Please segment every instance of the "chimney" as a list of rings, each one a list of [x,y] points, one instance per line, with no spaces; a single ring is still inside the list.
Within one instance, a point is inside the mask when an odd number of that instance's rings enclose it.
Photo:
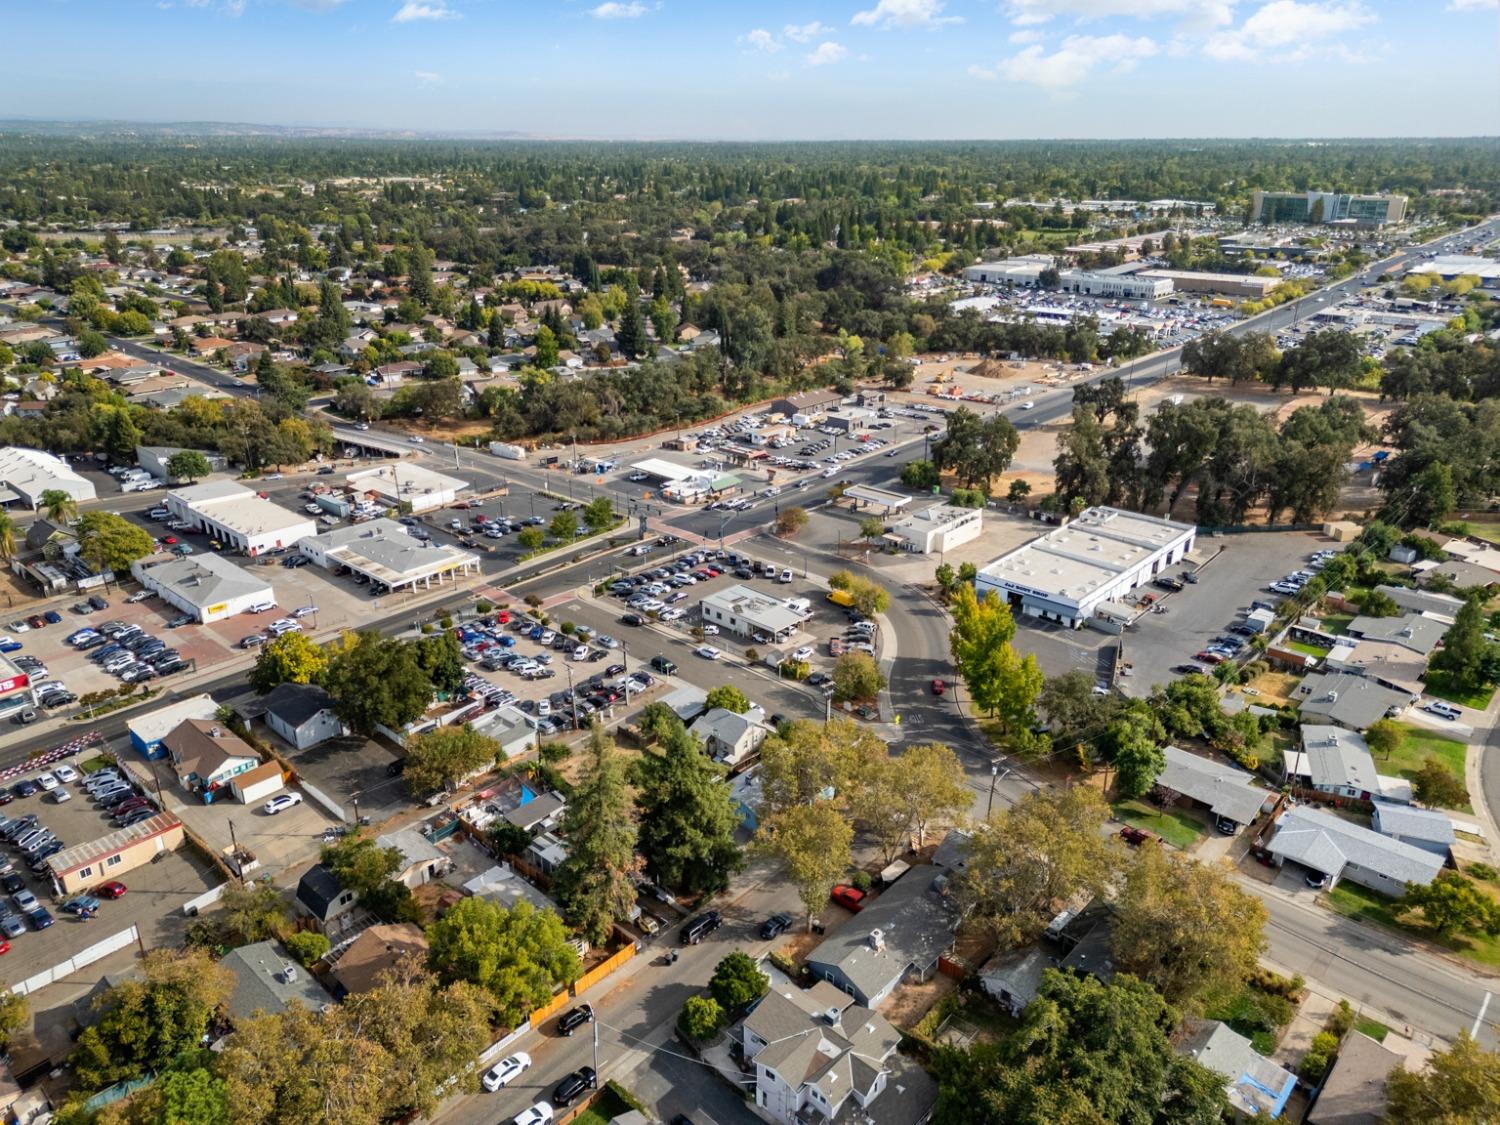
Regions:
[[[869,943],[872,949],[876,952],[882,952],[885,948],[885,941],[882,929],[877,928],[871,930],[869,936]]]

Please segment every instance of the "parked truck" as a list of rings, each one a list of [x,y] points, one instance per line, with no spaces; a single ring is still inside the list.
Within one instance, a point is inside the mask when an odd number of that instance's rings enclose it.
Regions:
[[[525,448],[518,445],[500,442],[491,442],[488,447],[492,455],[508,459],[517,460],[525,460],[526,452]]]

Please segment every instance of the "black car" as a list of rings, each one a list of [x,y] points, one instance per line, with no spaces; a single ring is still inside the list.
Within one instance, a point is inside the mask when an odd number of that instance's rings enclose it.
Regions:
[[[109,602],[101,596],[95,595],[88,598],[88,604],[93,611],[100,611],[109,608]]]
[[[39,787],[37,784],[29,779],[24,779],[12,786],[12,792],[18,797],[24,798],[32,795],[38,791]]]
[[[776,938],[789,929],[792,924],[792,918],[784,913],[778,913],[773,915],[764,922],[760,930],[760,935],[762,939],[768,940]]]
[[[556,1107],[566,1107],[588,1090],[595,1088],[597,1081],[597,1076],[593,1068],[586,1066],[565,1076],[554,1089],[551,1101]]]
[[[557,1027],[560,1034],[564,1036],[571,1036],[578,1027],[593,1021],[594,1015],[590,1004],[584,1003],[566,1012],[559,1018]]]
[[[710,910],[689,921],[680,932],[680,943],[685,944],[698,944],[708,935],[717,930],[722,924],[722,918],[718,910]]]
[[[0,890],[2,890],[7,894],[13,894],[25,889],[25,880],[18,874],[13,873],[0,878]]]
[[[640,626],[644,624],[644,619],[641,615],[634,613],[627,613],[620,618],[621,623],[628,626]]]

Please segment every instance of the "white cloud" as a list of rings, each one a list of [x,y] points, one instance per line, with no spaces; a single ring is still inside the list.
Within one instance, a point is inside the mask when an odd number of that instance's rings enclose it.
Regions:
[[[429,2],[422,0],[407,0],[392,18],[392,22],[399,23],[426,21],[443,21],[461,18],[459,13],[447,7],[446,0],[433,0]]]
[[[771,53],[781,50],[783,46],[772,33],[765,29],[758,28],[752,30],[739,38],[739,41],[755,49],[766,52]]]
[[[434,72],[422,70],[414,70],[412,73],[413,78],[418,82],[425,85],[440,83],[442,80],[442,76]]]
[[[1010,43],[1017,45],[1023,45],[1040,42],[1043,38],[1043,33],[1033,29],[1023,29],[1011,33],[1008,38]]]
[[[985,81],[993,81],[997,80],[999,76],[994,70],[976,65],[970,65],[967,69],[968,74],[972,77]]]
[[[809,42],[814,39],[829,34],[833,29],[816,20],[802,25],[788,24],[783,29],[783,35],[788,39],[800,44]]]
[[[806,61],[809,66],[820,66],[836,63],[847,57],[848,50],[837,42],[828,41],[822,43],[814,50],[806,55]]]
[[[596,19],[605,20],[633,19],[641,17],[649,10],[646,4],[633,0],[629,2],[618,2],[618,0],[608,0],[590,10],[589,14]]]
[[[1453,12],[1491,11],[1500,8],[1500,0],[1450,0],[1446,10]]]
[[[1328,0],[1324,2],[1302,2],[1298,0],[1271,0],[1247,18],[1240,27],[1214,34],[1204,43],[1205,54],[1218,61],[1254,61],[1265,57],[1272,61],[1300,61],[1319,50],[1319,41],[1345,35],[1374,21],[1376,17],[1358,0]]]
[[[1080,21],[1130,16],[1146,20],[1174,17],[1187,28],[1203,30],[1230,24],[1237,0],[1008,0],[1007,13],[1016,24],[1027,25],[1045,22],[1055,17],[1070,17]]]
[[[1061,90],[1084,81],[1096,67],[1106,66],[1112,74],[1129,73],[1140,60],[1159,54],[1159,46],[1147,37],[1134,38],[1120,34],[1106,36],[1068,36],[1053,54],[1046,54],[1042,45],[1033,45],[1006,59],[1001,60],[992,71],[981,68],[971,68],[970,73],[982,78],[999,77],[1009,81],[1033,84],[1051,90]]]
[[[856,12],[850,23],[856,26],[877,26],[883,29],[902,28],[934,28],[946,24],[962,22],[961,17],[942,16],[946,0],[879,0],[875,8]]]

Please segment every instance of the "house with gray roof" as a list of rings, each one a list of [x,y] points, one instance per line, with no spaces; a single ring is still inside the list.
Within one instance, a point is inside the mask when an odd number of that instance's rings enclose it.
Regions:
[[[1404,1066],[1404,1057],[1358,1031],[1351,1031],[1343,1040],[1331,1070],[1328,1074],[1314,1104],[1304,1119],[1310,1125],[1383,1125],[1387,1112],[1387,1082],[1391,1072]]]
[[[1396,715],[1412,704],[1416,697],[1410,693],[1395,690],[1366,677],[1346,672],[1308,674],[1297,688],[1299,715],[1303,722],[1335,724],[1353,730],[1363,730],[1382,718]]]
[[[1273,1118],[1280,1117],[1297,1083],[1296,1075],[1255,1051],[1249,1039],[1234,1031],[1221,1021],[1191,1019],[1184,1022],[1176,1047],[1178,1054],[1191,1059],[1226,1078],[1226,1090],[1230,1105],[1239,1113],[1251,1118],[1263,1112]]]
[[[1295,756],[1288,754],[1288,778],[1321,792],[1344,797],[1368,800],[1380,792],[1380,778],[1364,738],[1356,732],[1339,726],[1305,723],[1301,728],[1301,753]]]
[[[694,720],[689,728],[701,741],[704,751],[713,759],[731,767],[738,764],[757,750],[769,732],[765,724],[765,712],[759,705],[752,704],[750,710],[742,714],[725,708],[711,708]]]
[[[1356,616],[1346,628],[1346,634],[1368,640],[1394,643],[1424,656],[1430,655],[1442,639],[1449,626],[1445,622],[1413,612],[1397,617],[1382,617]]]
[[[1408,884],[1428,885],[1444,867],[1444,859],[1411,844],[1391,838],[1320,809],[1299,805],[1289,807],[1281,814],[1267,848],[1278,867],[1289,859],[1316,876],[1326,877],[1328,889],[1345,879],[1392,897],[1402,896]]]
[[[996,954],[982,968],[979,975],[981,988],[1014,1017],[1019,1017],[1025,1009],[1037,996],[1045,970],[1059,967],[1058,957],[1038,943]]]
[[[414,825],[377,836],[375,844],[382,849],[393,848],[401,854],[401,864],[392,877],[413,889],[440,877],[452,867],[452,860],[438,848]]]
[[[301,967],[279,941],[267,940],[235,948],[224,955],[219,963],[234,975],[234,988],[227,1005],[230,1017],[235,1021],[245,1020],[257,1013],[278,1014],[294,1003],[300,1003],[310,1011],[317,1011],[332,1000],[312,974]]]
[[[1447,813],[1433,809],[1418,808],[1407,804],[1398,804],[1376,801],[1372,813],[1372,826],[1376,832],[1433,853],[1446,861],[1457,838],[1452,819]]]
[[[936,968],[939,957],[952,946],[959,917],[957,909],[945,892],[946,878],[939,880],[939,869],[927,864],[912,868],[862,910],[856,921],[841,927],[808,955],[807,966],[814,976],[837,986],[869,1008],[879,1004],[909,975],[926,981]]]
[[[323,688],[309,684],[283,683],[274,688],[265,700],[264,721],[277,734],[297,750],[309,749],[329,739],[349,733],[337,716],[333,697]]]
[[[1212,814],[1241,826],[1251,823],[1273,795],[1255,784],[1251,774],[1234,766],[1207,759],[1170,745],[1163,748],[1167,764],[1155,783],[1190,799],[1196,804],[1207,807]]]
[[[1462,604],[1462,600],[1451,595],[1393,585],[1380,585],[1375,588],[1375,592],[1385,594],[1400,608],[1435,617],[1451,624]]]

